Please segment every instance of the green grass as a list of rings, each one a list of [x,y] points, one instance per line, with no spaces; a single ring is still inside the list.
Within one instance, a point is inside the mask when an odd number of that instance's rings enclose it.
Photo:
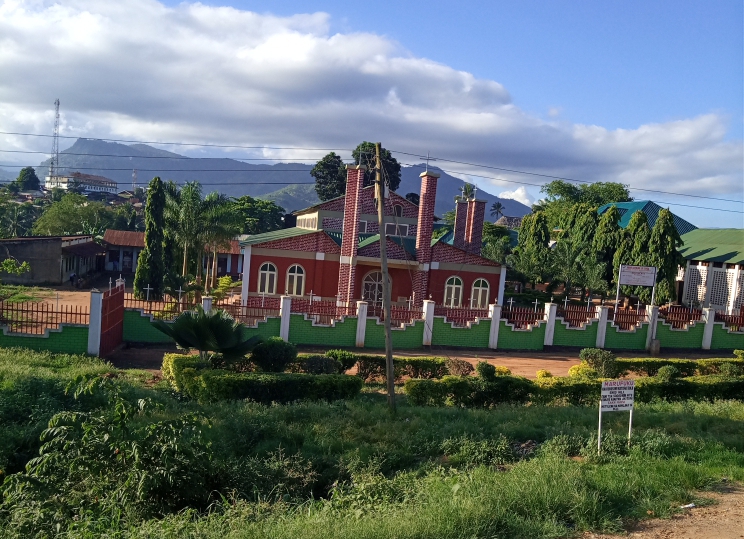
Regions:
[[[19,285],[0,285],[0,300],[8,303],[39,302],[44,300],[53,296],[53,290],[48,288],[34,287],[30,287]]]
[[[151,387],[152,377],[144,371],[119,371],[94,358],[0,349],[0,467],[6,476],[22,471],[27,461],[39,454],[39,435],[51,417],[61,410],[95,413],[106,401],[92,397],[75,400],[64,388],[79,375],[114,376],[129,401],[149,397],[161,406],[153,415],[135,419],[136,425],[172,420],[192,412],[202,415],[212,424],[205,434],[210,457],[193,468],[205,470],[199,480],[214,493],[210,499],[161,514],[147,514],[121,503],[116,511],[91,504],[84,510],[62,511],[64,495],[52,517],[38,503],[0,505],[0,537],[52,536],[58,522],[60,537],[108,537],[307,538],[543,538],[575,536],[586,530],[619,531],[628,519],[646,518],[648,510],[659,516],[670,516],[680,504],[701,501],[698,491],[712,488],[723,478],[744,481],[744,402],[658,402],[637,406],[634,415],[634,443],[626,449],[627,413],[605,414],[602,428],[609,433],[602,458],[595,455],[597,412],[595,407],[502,406],[487,410],[408,406],[401,395],[397,415],[388,413],[384,396],[372,391],[348,402],[265,406],[247,402],[223,402],[206,406],[184,400],[161,383]],[[543,444],[527,459],[513,455],[510,447],[531,441]]]

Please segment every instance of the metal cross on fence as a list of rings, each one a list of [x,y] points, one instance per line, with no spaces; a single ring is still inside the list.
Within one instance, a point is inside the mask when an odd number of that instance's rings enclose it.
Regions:
[[[109,292],[111,292],[112,288],[112,286],[113,282],[111,277],[110,276],[109,283]]]
[[[410,296],[407,300],[408,307],[409,311],[412,307],[413,300]]]
[[[180,285],[179,288],[177,291],[179,295],[178,296],[178,300],[179,304],[181,302],[181,298],[184,291],[182,289]]]
[[[537,312],[537,308],[539,304],[539,300],[536,299],[534,303],[535,307],[534,306],[534,310],[535,314]]]
[[[150,302],[149,301],[149,294],[152,289],[153,291],[153,288],[149,286],[149,283],[147,286],[142,289],[146,291],[146,301]]]
[[[636,310],[639,311],[640,311],[640,307],[642,303],[639,301],[641,300],[639,300],[636,306]]]
[[[514,300],[513,298],[509,298],[509,299],[507,303],[509,303],[509,309],[512,310],[513,310],[513,306]]]
[[[567,309],[567,304],[569,300],[568,296],[567,295],[564,299],[564,309]]]
[[[261,292],[261,300],[262,298],[261,304],[261,308],[264,308],[265,296],[265,292]]]
[[[588,296],[587,301],[587,309],[589,309],[591,304],[592,299],[590,294],[590,296]]]
[[[309,294],[310,299],[309,300],[311,305],[313,301],[313,290],[311,290]]]

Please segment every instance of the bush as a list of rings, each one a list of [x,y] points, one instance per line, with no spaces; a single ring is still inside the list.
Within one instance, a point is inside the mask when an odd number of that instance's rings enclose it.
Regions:
[[[357,356],[352,352],[340,349],[326,351],[325,355],[330,358],[337,360],[341,365],[341,373],[344,373],[354,367],[357,362]]]
[[[497,366],[495,367],[496,371],[496,376],[508,376],[512,375],[511,370],[504,366]]]
[[[606,378],[614,378],[619,374],[615,355],[609,351],[595,348],[586,348],[581,350],[579,355],[580,359],[599,374],[599,376]]]
[[[456,358],[446,359],[445,365],[450,375],[461,376],[467,376],[471,375],[474,371],[474,367],[470,362],[460,359]]]
[[[407,358],[395,357],[394,362],[394,372],[396,383],[405,375],[414,378],[438,379],[446,375],[448,371],[446,359],[434,357],[419,357]],[[366,381],[384,381],[386,377],[386,356],[357,355],[357,376]]]
[[[419,357],[421,358],[415,358],[395,359],[403,364],[402,369],[405,374],[412,378],[439,379],[448,374],[448,370],[446,365],[446,361],[442,358]]]
[[[445,439],[440,446],[444,454],[449,458],[449,462],[453,465],[475,466],[484,465],[488,466],[508,464],[514,460],[514,455],[509,440],[501,434],[495,438],[478,440],[468,436]]]
[[[195,355],[173,354],[164,354],[161,370],[164,379],[169,382],[176,391],[183,392],[185,391],[184,385],[189,382],[186,378],[191,378],[191,376],[185,377],[184,371],[189,370],[192,374],[203,369],[209,368],[209,363]]]
[[[547,370],[541,369],[536,372],[536,375],[537,379],[551,378],[554,376]]]
[[[299,359],[300,371],[304,373],[316,375],[331,374],[338,374],[343,372],[341,362],[333,358],[320,355],[311,355]]]
[[[532,392],[532,402],[542,404],[597,405],[601,391],[601,382],[595,378],[581,376],[565,377],[541,378],[535,382],[536,389]]]
[[[680,371],[675,367],[670,365],[666,365],[659,368],[655,377],[662,381],[668,382],[675,378],[679,377]]]
[[[719,370],[720,374],[724,376],[730,377],[734,377],[742,375],[742,367],[734,363],[725,363],[720,365]]]
[[[262,403],[285,403],[303,400],[321,400],[331,401],[355,398],[361,390],[362,382],[358,377],[342,375],[329,375],[317,376],[305,374],[271,373],[236,373],[212,369],[199,372],[197,383],[186,386],[189,396],[203,403],[227,400],[248,399]]]
[[[739,359],[743,361],[744,361],[744,350],[736,349],[738,350],[734,350],[734,355]]]
[[[585,364],[581,364],[572,366],[568,372],[568,376],[572,378],[582,378],[595,379],[599,377],[598,372],[594,369]]]
[[[278,337],[271,337],[266,341],[256,346],[253,350],[251,357],[251,361],[259,367],[264,372],[270,372],[277,373],[282,372],[292,363],[297,359],[297,351],[295,345],[289,343]]]
[[[495,379],[496,375],[496,367],[484,361],[482,361],[477,363],[475,369],[479,377],[483,378],[485,380],[491,380]]]
[[[529,380],[520,377],[506,376],[495,376],[490,380],[480,378],[468,378],[456,376],[446,376],[440,380],[409,380],[405,383],[404,390],[408,397],[409,402],[414,405],[431,405],[440,406],[445,404],[459,406],[488,408],[498,404],[507,403],[524,403],[529,400],[533,385]]]

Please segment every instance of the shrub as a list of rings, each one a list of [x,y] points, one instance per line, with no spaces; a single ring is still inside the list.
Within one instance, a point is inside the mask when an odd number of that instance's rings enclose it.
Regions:
[[[447,362],[443,358],[429,357],[419,357],[407,358],[395,357],[394,362],[394,373],[396,381],[400,381],[401,377],[406,375],[412,378],[441,378],[447,374]],[[357,376],[366,381],[384,381],[386,377],[386,356],[357,355]]]
[[[446,362],[443,358],[434,358],[422,357],[420,358],[408,358],[397,360],[403,363],[403,370],[405,374],[412,378],[437,379],[441,378],[448,373]]]
[[[554,377],[553,376],[548,370],[541,369],[536,372],[536,375],[537,379],[550,378]]]
[[[540,378],[535,383],[536,388],[532,394],[532,402],[542,404],[597,405],[601,391],[601,382],[595,378],[576,376],[572,377],[567,377]]]
[[[333,358],[320,355],[312,355],[299,359],[301,373],[302,372],[315,375],[330,374],[338,374],[342,372],[342,366],[340,362]]]
[[[744,360],[744,350],[736,349],[738,350],[734,350],[734,354],[738,359],[743,360]]]
[[[582,364],[572,366],[568,372],[568,376],[572,378],[581,378],[596,379],[599,375],[597,371],[587,365],[582,363]]]
[[[724,363],[719,366],[719,371],[721,375],[731,377],[739,376],[742,374],[742,370],[741,366],[734,363]]]
[[[278,337],[272,337],[255,347],[251,356],[251,361],[257,365],[263,372],[283,372],[289,364],[293,363],[297,357],[297,351],[295,345],[289,343]]]
[[[357,356],[352,352],[340,349],[326,351],[325,355],[330,358],[332,358],[340,362],[342,370],[339,372],[343,373],[351,369],[357,362]]]
[[[612,378],[618,375],[618,369],[615,355],[606,350],[594,348],[586,348],[581,350],[579,355],[580,359],[599,374],[599,376],[606,378]]]
[[[456,466],[501,465],[514,461],[514,454],[509,441],[502,433],[495,438],[477,440],[469,436],[445,439],[440,446],[442,451],[449,459],[450,463]]]
[[[512,375],[511,370],[504,366],[497,366],[495,367],[496,371],[496,376],[508,376]]]
[[[534,386],[530,381],[520,377],[506,376],[495,376],[490,380],[480,378],[468,378],[456,376],[446,376],[440,380],[409,380],[405,383],[404,390],[408,397],[409,402],[414,405],[448,405],[472,407],[483,407],[487,408],[501,403],[523,403],[528,401]]]
[[[473,365],[469,362],[461,359],[455,358],[451,358],[446,360],[445,365],[449,373],[449,374],[457,376],[468,376],[472,374],[474,370]]]
[[[680,373],[676,367],[670,365],[666,365],[659,368],[656,376],[659,380],[667,382],[671,381],[673,379],[678,377]]]
[[[161,370],[164,379],[169,382],[176,391],[185,392],[185,385],[192,376],[188,373],[195,373],[198,371],[209,367],[209,363],[198,356],[193,355],[175,354],[164,354]],[[185,377],[184,373],[185,370],[190,370]]]
[[[484,361],[482,361],[477,363],[475,369],[479,377],[483,378],[485,380],[491,380],[495,379],[496,375],[496,367]]]

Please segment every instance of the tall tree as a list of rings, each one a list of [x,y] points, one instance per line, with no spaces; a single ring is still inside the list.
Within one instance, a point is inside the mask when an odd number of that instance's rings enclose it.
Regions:
[[[72,235],[86,233],[95,233],[110,227],[114,219],[114,213],[106,206],[99,202],[92,202],[82,195],[70,193],[64,195],[59,202],[54,202],[46,207],[43,214],[35,221],[33,228],[33,235]]]
[[[346,186],[346,173],[344,164],[341,158],[335,152],[331,152],[318,161],[309,173],[316,179],[315,189],[318,196],[321,201],[329,200],[344,195]]]
[[[646,214],[639,210],[633,214],[627,227],[622,233],[613,262],[615,282],[618,280],[620,264],[648,266],[650,262],[649,241],[651,233]],[[634,294],[644,301],[650,300],[650,290],[646,287],[624,287],[623,292],[628,295]]]
[[[145,246],[138,259],[134,282],[134,292],[137,297],[144,298],[148,296],[145,287],[150,288],[149,297],[158,300],[162,298],[164,290],[164,284],[165,268],[163,252],[166,197],[163,183],[159,177],[155,177],[149,184],[149,193],[145,209]]]
[[[375,145],[371,142],[364,141],[357,146],[352,152],[352,157],[357,165],[362,164],[368,167],[366,172],[364,185],[368,186],[373,184],[374,176],[375,152]],[[381,148],[382,177],[384,181],[392,191],[397,191],[401,180],[401,166],[398,162],[387,149]]]
[[[416,205],[419,205],[420,200],[420,196],[418,193],[410,192],[412,193],[407,193],[405,196],[406,199]]]
[[[246,195],[233,200],[233,209],[238,215],[241,221],[239,233],[250,234],[257,234],[277,230],[283,228],[283,218],[285,210],[274,202],[255,198]]]
[[[25,167],[20,171],[19,175],[15,181],[20,190],[40,190],[40,181],[33,167]]]
[[[576,185],[562,180],[555,180],[543,186],[540,190],[548,196],[542,201],[535,204],[535,208],[545,212],[551,228],[564,228],[566,223],[565,219],[567,214],[575,204],[585,204],[596,209],[602,205],[615,202],[626,202],[631,200],[627,186],[619,183],[609,182],[600,182]]]
[[[685,262],[678,250],[683,243],[673,221],[673,216],[669,209],[661,209],[650,235],[649,244],[650,259],[651,265],[657,267],[657,281],[656,299],[658,304],[676,300],[675,284],[679,266]]]
[[[502,215],[503,217],[504,205],[499,201],[497,201],[492,204],[490,212],[491,216],[495,218],[495,220],[498,220]]]
[[[550,240],[547,220],[544,213],[540,211],[524,216],[519,232],[518,246],[508,259],[510,264],[528,280],[534,284],[542,278],[549,265],[549,255],[548,244]]]
[[[212,256],[211,276],[207,275],[206,283],[208,291],[217,285],[217,256],[219,248],[229,248],[231,239],[240,232],[243,224],[241,216],[234,209],[235,203],[226,196],[213,191],[203,201],[203,216],[205,228],[204,241],[211,250]]]
[[[593,250],[596,252],[600,262],[604,264],[605,272],[602,278],[609,283],[613,281],[613,260],[622,236],[622,231],[619,225],[620,215],[617,206],[613,205],[600,218],[593,241]]]

